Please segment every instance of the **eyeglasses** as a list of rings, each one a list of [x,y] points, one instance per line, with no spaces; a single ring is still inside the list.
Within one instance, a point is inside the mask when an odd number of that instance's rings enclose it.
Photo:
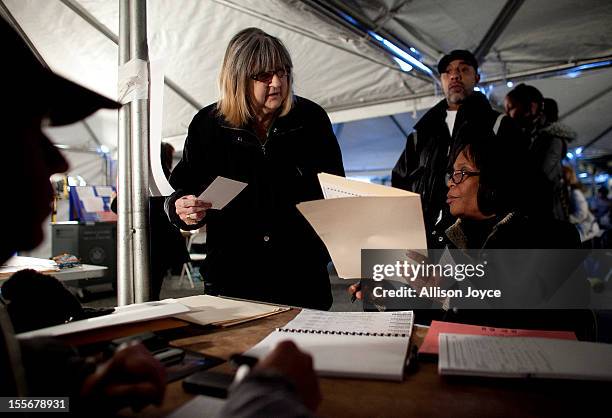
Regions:
[[[463,170],[455,170],[455,171],[447,173],[446,178],[446,182],[447,184],[450,180],[451,181],[456,185],[457,185],[464,181],[464,178],[469,177],[475,176],[479,176],[480,172],[474,172]]]
[[[287,70],[283,69],[277,69],[275,70],[262,72],[251,76],[252,79],[268,84],[272,81],[275,74],[281,79],[288,76],[291,73]]]

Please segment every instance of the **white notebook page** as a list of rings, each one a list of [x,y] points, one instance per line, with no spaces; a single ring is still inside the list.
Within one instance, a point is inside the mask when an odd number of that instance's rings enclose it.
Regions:
[[[402,381],[403,375],[413,322],[413,315],[411,311],[397,312],[327,312],[304,310],[284,327],[273,332],[245,354],[260,358],[269,353],[279,342],[289,340],[294,342],[299,348],[313,356],[314,370],[321,376],[393,380]],[[388,334],[394,336],[382,336]]]
[[[382,312],[332,312],[309,310],[302,310],[295,318],[282,328],[326,332],[349,333],[359,333],[376,335],[381,334],[404,334],[410,336],[413,323],[413,311]]]
[[[440,339],[439,374],[451,374],[485,376],[514,377],[532,376],[537,377],[600,380],[612,380],[612,344],[607,344],[542,338],[524,337],[511,338],[452,334],[440,334]]]

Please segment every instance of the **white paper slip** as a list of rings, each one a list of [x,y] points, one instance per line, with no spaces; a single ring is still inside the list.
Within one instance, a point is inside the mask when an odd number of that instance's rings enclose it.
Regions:
[[[612,380],[612,344],[607,344],[545,338],[523,337],[499,337],[440,333],[439,338],[439,357],[438,370],[441,375],[461,375],[495,377],[532,377],[589,380]]]
[[[210,186],[198,196],[198,199],[212,204],[212,209],[216,209],[218,210],[222,209],[240,193],[247,185],[247,183],[245,183],[219,176],[209,185]]]
[[[18,334],[17,337],[21,339],[39,336],[56,336],[68,334],[111,326],[133,323],[172,316],[183,313],[188,312],[189,308],[173,300],[148,302],[117,307],[114,313],[106,315],[77,321]]]

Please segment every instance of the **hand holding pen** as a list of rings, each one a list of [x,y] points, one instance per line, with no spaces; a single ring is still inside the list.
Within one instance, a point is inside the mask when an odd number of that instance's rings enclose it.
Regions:
[[[246,356],[232,356],[231,360],[235,363],[241,365],[239,369],[240,373],[237,372],[237,380],[249,373],[248,369],[252,368],[253,372],[260,370],[271,370],[279,373],[294,385],[296,392],[306,406],[315,412],[321,400],[321,395],[318,380],[314,371],[312,357],[308,354],[302,351],[291,341],[282,341],[264,358],[258,362],[254,358]]]

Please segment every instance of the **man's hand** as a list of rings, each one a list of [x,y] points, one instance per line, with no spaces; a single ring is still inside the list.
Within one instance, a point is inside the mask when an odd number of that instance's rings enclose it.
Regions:
[[[111,359],[100,365],[94,373],[86,378],[81,388],[81,396],[97,407],[106,410],[116,411],[124,407],[130,406],[137,411],[152,403],[160,405],[164,397],[166,376],[164,367],[150,353],[141,343],[118,350]]]
[[[321,400],[321,395],[318,381],[313,369],[313,362],[311,356],[299,350],[297,346],[291,341],[283,341],[278,344],[275,349],[257,364],[254,370],[263,369],[272,369],[282,374],[291,382],[295,385],[298,394],[306,406],[315,412]]]
[[[363,293],[361,289],[361,283],[357,283],[352,285],[347,288],[347,291],[351,297],[351,301],[353,301],[353,297],[359,300],[363,300]]]
[[[185,195],[175,201],[175,210],[180,219],[187,225],[194,225],[200,222],[206,215],[206,211],[212,207],[211,203],[199,200],[193,195]]]

